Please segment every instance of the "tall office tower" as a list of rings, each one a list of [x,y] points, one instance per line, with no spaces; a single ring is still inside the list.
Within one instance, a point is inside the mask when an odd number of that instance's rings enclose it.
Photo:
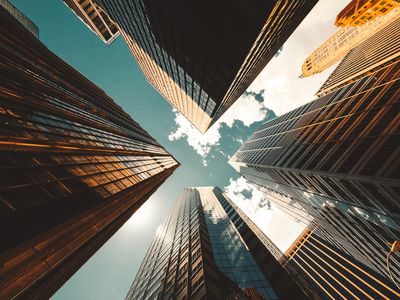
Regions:
[[[308,282],[321,294],[324,299],[400,299],[400,291],[394,284],[385,278],[349,256],[336,246],[333,238],[329,238],[329,234],[321,228],[312,225],[306,228],[303,232],[287,251],[282,261],[283,265],[287,267],[291,266],[295,269],[299,269]]]
[[[389,62],[400,55],[400,16],[356,47],[349,51],[343,59],[321,87],[316,94],[316,95],[320,97],[332,92],[346,85],[350,81],[358,78],[368,72],[372,72],[381,65]]]
[[[99,88],[51,52],[10,14],[0,6],[0,176],[0,298],[46,299],[53,293],[101,247],[130,217],[163,182],[179,164],[145,131],[109,97]]]
[[[316,0],[302,0],[294,1],[278,0],[272,1],[224,0],[186,1],[172,0],[166,1],[142,0],[91,0],[92,5],[98,5],[114,21],[150,84],[197,128],[204,133],[241,95],[271,59],[316,3]]]
[[[378,16],[387,14],[399,4],[400,0],[387,0],[383,1],[375,0],[352,0],[337,16],[335,24],[337,26],[343,27],[350,26],[357,26],[364,25]]]
[[[242,213],[230,204],[230,200],[217,187],[203,187],[199,188],[186,188],[179,197],[164,223],[160,226],[128,293],[126,299],[260,299],[307,299],[275,257],[281,253],[276,248],[272,254],[265,248],[264,243],[270,244],[270,248],[275,248],[266,237],[257,233],[257,228],[241,217]]]
[[[393,22],[352,51],[338,67],[332,76],[341,84],[325,86],[321,97],[262,125],[237,152],[229,162],[248,180],[257,184],[262,191],[269,195],[271,200],[291,211],[292,216],[298,216],[306,224],[313,218],[348,250],[349,254],[386,277],[386,256],[389,249],[386,243],[400,238],[400,182],[398,169],[400,165],[399,144],[400,53],[399,48],[400,19]],[[400,259],[398,255],[393,261],[396,281],[400,279]],[[360,62],[353,64],[355,56]],[[287,204],[297,203],[291,207]],[[389,34],[386,40],[382,37]]]
[[[88,28],[94,32],[102,41],[109,45],[119,36],[119,32],[117,27],[113,21],[102,10],[98,5],[91,0],[64,0],[64,3],[80,18],[82,22],[86,24]]]
[[[322,72],[333,65],[338,62],[352,49],[400,17],[400,1],[393,1],[392,9],[387,14],[380,14],[373,18],[368,13],[369,10],[363,11],[363,14],[359,15],[356,11],[355,13],[358,18],[372,18],[369,22],[355,26],[346,26],[342,28],[331,37],[308,57],[302,65],[302,77],[311,76]]]

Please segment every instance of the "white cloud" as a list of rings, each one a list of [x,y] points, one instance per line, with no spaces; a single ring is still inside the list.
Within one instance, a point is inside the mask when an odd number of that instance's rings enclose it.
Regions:
[[[260,102],[255,99],[254,95],[250,94],[243,94],[222,116],[217,122],[217,124],[225,123],[229,127],[231,128],[236,120],[243,122],[244,126],[249,126],[256,122],[262,121],[266,116],[268,111],[266,107],[266,101]],[[264,92],[262,92],[263,97],[264,99]]]
[[[207,164],[205,158],[210,151],[212,146],[218,145],[220,138],[219,127],[214,126],[208,130],[205,134],[200,133],[184,116],[177,111],[178,110],[173,109],[173,112],[175,112],[175,121],[178,127],[176,131],[171,133],[168,137],[170,141],[178,140],[185,137],[188,143],[203,159],[203,164]]]
[[[170,133],[168,137],[170,141],[178,140],[182,138],[187,140],[187,142],[202,158],[204,166],[208,164],[206,158],[213,146],[218,146],[221,137],[220,130],[222,123],[226,124],[227,126],[231,128],[235,121],[241,121],[245,126],[249,126],[255,122],[261,121],[266,117],[268,110],[266,109],[265,102],[260,102],[255,99],[254,95],[249,95],[245,94],[240,97],[220,119],[210,128],[209,128],[205,134],[201,134],[186,118],[175,109],[172,110],[175,114],[175,122],[177,127],[176,131]]]
[[[295,221],[289,216],[274,205],[274,203],[269,201],[262,192],[257,189],[244,178],[241,177],[235,180],[230,179],[230,183],[225,189],[226,195],[236,203],[249,217],[268,237],[281,251],[285,252],[288,248],[305,228],[304,224]]]

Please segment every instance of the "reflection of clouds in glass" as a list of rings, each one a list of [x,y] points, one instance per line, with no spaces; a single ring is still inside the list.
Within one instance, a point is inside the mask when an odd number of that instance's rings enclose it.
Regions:
[[[249,217],[276,245],[281,251],[285,252],[292,243],[304,229],[307,224],[303,222],[299,222],[282,211],[272,202],[265,195],[265,194],[242,177],[235,180],[230,179],[230,184],[225,189],[226,195],[246,213]],[[251,196],[246,197],[244,196],[243,192]],[[288,198],[283,200],[292,201]],[[307,218],[308,216],[303,217]]]
[[[269,283],[264,277],[259,268],[237,230],[229,218],[213,191],[214,187],[207,187],[205,188],[197,188],[200,193],[207,228],[211,244],[212,252],[216,263],[219,269],[240,286],[252,287],[257,289],[264,297],[268,297],[270,292]]]

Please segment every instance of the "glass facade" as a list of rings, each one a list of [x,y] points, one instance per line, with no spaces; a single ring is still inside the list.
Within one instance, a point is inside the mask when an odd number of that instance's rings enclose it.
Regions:
[[[230,1],[214,1],[208,0],[196,3],[171,0],[161,2],[150,0],[96,0],[92,2],[99,6],[117,26],[120,32],[146,77],[156,90],[193,124],[199,131],[204,132],[235,102],[279,49],[315,4],[317,0],[253,2],[240,0]],[[206,15],[208,22],[203,22]]]
[[[388,241],[398,240],[400,235],[399,177],[398,170],[400,164],[399,153],[399,94],[400,74],[399,41],[398,36],[400,22],[398,19],[353,50],[338,67],[336,74],[345,78],[346,74],[350,77],[338,86],[332,88],[319,98],[262,125],[237,152],[229,162],[247,179],[257,185],[269,198],[293,216],[307,224],[314,219],[346,248],[348,253],[384,276],[388,276],[385,270]],[[394,277],[399,278],[399,265],[396,259]],[[373,62],[363,64],[366,54]],[[358,61],[354,61],[355,53],[359,54]]]
[[[343,59],[349,51],[389,25],[400,17],[400,8],[397,3],[390,12],[384,15],[379,15],[366,23],[358,26],[345,26],[338,31],[308,57],[302,67],[302,76],[310,76],[322,72]],[[397,37],[393,30],[392,34],[384,34],[385,38],[389,40],[398,38]],[[359,60],[359,64],[365,64],[366,60],[362,56]],[[367,56],[364,57],[368,57],[368,63],[373,64],[374,60]],[[393,53],[393,50],[388,51]],[[382,56],[379,60],[382,61]]]
[[[5,9],[16,19],[31,33],[36,37],[39,38],[39,30],[37,26],[19,10],[7,0],[0,0],[0,6],[1,6]]]
[[[232,296],[240,297],[235,299],[293,299],[294,295],[299,299],[307,299],[300,288],[293,282],[289,275],[269,249],[275,248],[277,256],[279,251],[259,230],[250,220],[241,218],[242,212],[216,187],[186,188],[179,197],[164,223],[158,229],[156,235],[133,282],[126,299],[228,299]]]
[[[103,245],[180,164],[109,97],[99,88],[51,52],[33,35],[22,26],[16,19],[0,6],[0,56],[1,60],[0,141],[0,266],[0,294],[4,297],[47,298],[59,288],[97,249]]]
[[[245,288],[254,288],[266,299],[278,299],[273,289],[265,278],[237,230],[229,218],[218,200],[212,188],[198,188],[200,195],[204,212],[205,221],[207,226],[214,259],[218,268],[240,287]]]
[[[64,0],[64,2],[87,26],[91,30],[101,39],[107,44],[109,45],[119,36],[119,32],[117,27],[113,21],[102,10],[96,3],[91,0]]]
[[[398,43],[398,35],[397,33],[400,29],[400,8],[398,8],[396,18],[392,17],[386,25],[359,45],[348,52],[345,57],[320,88],[316,94],[322,96],[340,88],[344,85],[351,79],[356,79],[369,70],[373,71],[378,66],[384,62],[389,61],[400,54],[400,43]],[[369,58],[366,61],[365,57]],[[375,4],[380,4],[380,2]]]
[[[287,267],[291,267],[303,275],[306,280],[318,291],[323,299],[398,299],[400,296],[400,292],[396,286],[390,281],[345,253],[337,245],[333,237],[318,225],[313,224],[304,230],[304,231],[288,250],[282,260],[283,264]]]

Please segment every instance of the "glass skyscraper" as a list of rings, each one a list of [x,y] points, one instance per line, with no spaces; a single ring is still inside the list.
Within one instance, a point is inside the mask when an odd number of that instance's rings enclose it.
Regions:
[[[193,124],[200,132],[205,132],[241,95],[276,53],[316,3],[316,0],[302,0],[294,1],[276,0],[272,1],[222,0],[185,1],[175,0],[160,1],[148,0],[93,0],[92,5],[98,5],[116,25],[146,77],[156,90]]]
[[[46,299],[68,280],[132,215],[180,164],[109,97],[99,88],[46,48],[37,38],[37,31],[31,22],[8,3],[8,12],[0,5],[0,201],[0,298]]]
[[[320,97],[292,111],[265,123],[248,139],[229,161],[245,178],[254,183],[276,203],[306,223],[314,219],[346,248],[351,255],[386,277],[386,256],[389,250],[387,243],[400,238],[400,189],[399,171],[400,161],[399,149],[400,51],[400,20],[397,19],[351,51],[339,65],[320,91]],[[393,259],[393,273],[396,280],[400,279],[400,267],[398,259]]]
[[[326,231],[317,225],[311,223],[303,232],[287,251],[281,261],[285,267],[291,270],[295,270],[305,278],[321,296],[324,299],[400,299],[400,291],[391,281],[364,265],[347,254]]]
[[[160,226],[128,293],[126,299],[307,299],[305,292],[301,290],[277,260],[279,249],[274,254],[265,247],[267,243],[272,250],[273,245],[265,236],[261,234],[254,224],[246,218],[241,218],[244,214],[217,187],[197,187],[185,189],[179,197],[164,223]]]

